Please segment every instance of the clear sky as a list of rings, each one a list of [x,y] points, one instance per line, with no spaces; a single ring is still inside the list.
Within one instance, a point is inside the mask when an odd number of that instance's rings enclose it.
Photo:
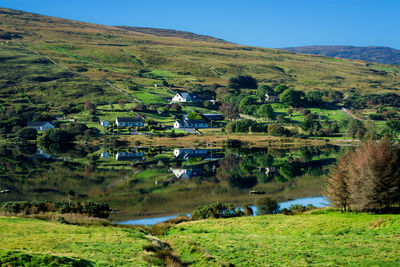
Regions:
[[[307,45],[332,45],[387,46],[400,49],[400,0],[246,0],[118,0],[1,0],[0,6],[47,15],[107,25],[119,25],[164,28],[187,31],[216,37],[241,44],[273,48]]]

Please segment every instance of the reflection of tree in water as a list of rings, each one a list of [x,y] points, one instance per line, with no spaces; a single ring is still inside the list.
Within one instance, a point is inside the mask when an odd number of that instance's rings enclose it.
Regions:
[[[236,187],[241,189],[246,188],[250,188],[260,183],[267,183],[274,180],[277,182],[288,182],[296,177],[304,175],[313,176],[319,176],[327,172],[329,168],[322,167],[332,164],[335,160],[336,155],[340,149],[334,146],[323,146],[321,147],[301,147],[298,151],[279,149],[253,149],[249,149],[245,148],[227,151],[227,157],[220,161],[220,165],[217,171],[217,179],[221,182],[228,182],[232,187]]]

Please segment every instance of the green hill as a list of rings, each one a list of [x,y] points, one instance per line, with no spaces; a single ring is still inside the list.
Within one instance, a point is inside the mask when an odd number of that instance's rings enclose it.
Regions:
[[[298,90],[336,90],[345,91],[353,88],[361,93],[374,92],[397,92],[400,88],[400,67],[377,64],[367,65],[363,62],[315,56],[296,54],[280,50],[244,46],[194,35],[165,30],[146,29],[106,26],[45,16],[8,9],[0,9],[0,100],[6,109],[11,106],[33,107],[41,111],[47,110],[60,111],[62,106],[73,104],[82,104],[87,98],[96,103],[104,103],[127,97],[105,82],[109,81],[131,95],[140,94],[166,95],[165,91],[154,88],[154,84],[168,84],[177,87],[191,87],[197,84],[217,84],[226,85],[229,77],[239,74],[248,74],[257,78],[259,82],[273,85],[284,83]],[[150,95],[146,95],[142,98],[143,102]]]

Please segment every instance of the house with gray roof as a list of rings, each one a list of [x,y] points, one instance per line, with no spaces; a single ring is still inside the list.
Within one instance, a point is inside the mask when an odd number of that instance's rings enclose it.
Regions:
[[[37,131],[44,131],[48,129],[52,129],[55,128],[55,127],[52,122],[46,121],[30,121],[32,122],[28,122],[27,126],[32,128],[36,130]]]
[[[117,117],[115,121],[116,126],[120,127],[122,126],[126,126],[143,127],[144,125],[144,123],[143,118],[139,117]]]
[[[178,92],[172,99],[171,102],[197,102],[202,101],[201,97],[195,93],[189,93],[185,92],[185,93]]]

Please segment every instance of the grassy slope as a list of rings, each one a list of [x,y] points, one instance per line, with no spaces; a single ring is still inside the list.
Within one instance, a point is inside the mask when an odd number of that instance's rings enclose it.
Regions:
[[[149,243],[145,235],[136,230],[108,227],[89,227],[60,224],[29,219],[13,218],[0,217],[0,250],[23,251],[29,254],[36,254],[36,253],[85,259],[100,266],[145,266],[146,262],[143,258],[143,246]]]
[[[331,212],[319,211],[312,214],[289,216],[279,215],[196,221],[183,223],[173,226],[162,239],[169,243],[185,264],[192,266],[219,266],[230,263],[236,266],[304,266],[308,265],[327,266],[399,266],[400,260],[398,256],[400,252],[399,238],[400,234],[400,215],[345,214]],[[94,226],[86,227],[69,225],[19,218],[0,217],[0,256],[3,257],[5,251],[20,251],[28,255],[49,255],[87,262],[97,266],[145,266],[147,255],[142,248],[150,243],[146,235],[136,230],[111,227],[102,227]]]
[[[218,266],[222,263],[231,263],[237,266],[304,266],[308,265],[327,266],[399,266],[400,260],[398,256],[400,252],[400,215],[343,214],[331,212],[327,214],[286,216],[282,215],[274,216],[263,216],[189,222],[178,225],[169,231],[165,239],[169,242],[185,263],[190,263],[194,266]]]
[[[400,67],[390,66],[390,71],[385,69],[385,65],[373,64],[367,66],[361,62],[305,55],[293,54],[285,51],[243,46],[234,44],[197,41],[172,37],[163,37],[112,27],[60,19],[4,9],[0,9],[1,30],[19,33],[23,38],[15,39],[4,45],[6,47],[15,42],[23,43],[28,48],[50,57],[72,70],[79,70],[82,66],[88,70],[80,73],[95,80],[108,79],[125,89],[134,84],[145,87],[147,91],[156,93],[159,89],[152,87],[155,83],[160,83],[162,78],[178,86],[186,86],[192,83],[217,83],[226,84],[228,78],[239,73],[254,75],[260,82],[272,84],[286,83],[299,90],[322,89],[346,90],[352,87],[364,92],[391,91],[397,92],[399,85]],[[137,77],[138,70],[150,71],[154,76],[148,77]]]

